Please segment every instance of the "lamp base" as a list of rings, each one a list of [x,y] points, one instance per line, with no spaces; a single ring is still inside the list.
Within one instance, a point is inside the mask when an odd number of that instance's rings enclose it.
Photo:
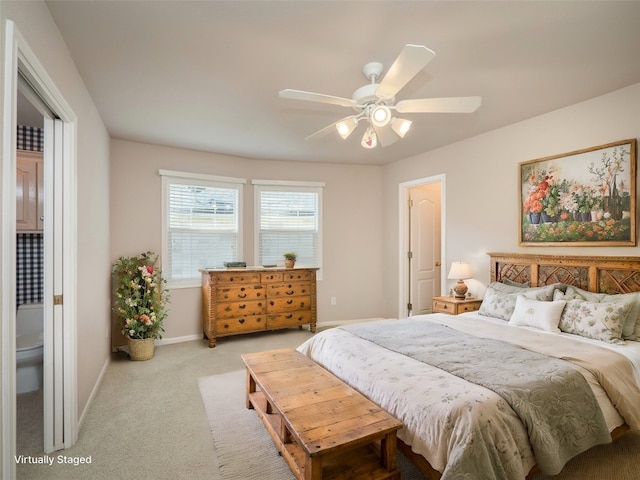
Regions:
[[[466,294],[468,290],[468,288],[466,284],[465,284],[463,280],[459,280],[456,284],[453,289],[455,298],[462,298],[460,299],[466,298]]]

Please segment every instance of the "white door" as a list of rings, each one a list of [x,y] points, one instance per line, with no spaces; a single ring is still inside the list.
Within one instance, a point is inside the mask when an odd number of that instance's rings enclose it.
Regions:
[[[441,208],[441,191],[440,182],[410,188],[409,193],[410,203],[409,224],[409,300],[411,315],[432,313],[432,297],[439,295],[441,280],[440,250]]]
[[[63,121],[45,118],[44,125],[45,147],[44,159],[45,173],[44,254],[45,261],[44,270],[44,386],[43,392],[44,408],[44,446],[47,453],[64,448],[64,438],[65,412],[64,408],[65,366],[65,343],[63,323],[63,221],[62,216],[63,206]]]

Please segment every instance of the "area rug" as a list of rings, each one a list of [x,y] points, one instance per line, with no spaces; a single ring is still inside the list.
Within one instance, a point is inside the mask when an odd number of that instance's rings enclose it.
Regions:
[[[244,370],[200,378],[198,382],[207,415],[219,465],[221,480],[295,480],[287,464],[281,456],[255,411],[245,408],[245,397],[246,374]],[[424,476],[401,454],[398,454],[398,463],[402,480],[424,480]]]

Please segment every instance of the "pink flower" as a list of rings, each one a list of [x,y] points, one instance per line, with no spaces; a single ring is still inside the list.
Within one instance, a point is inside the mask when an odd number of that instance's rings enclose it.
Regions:
[[[147,264],[146,269],[149,274],[153,274],[154,270],[154,269],[153,265],[148,265]]]

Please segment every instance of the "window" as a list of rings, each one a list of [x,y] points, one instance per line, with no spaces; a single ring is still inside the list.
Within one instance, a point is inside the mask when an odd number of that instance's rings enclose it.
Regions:
[[[321,244],[322,206],[322,183],[310,182],[285,182],[254,180],[255,190],[255,207],[256,225],[255,256],[257,264],[265,265],[281,263],[285,252],[294,251],[297,255],[297,264],[321,268],[322,252]]]
[[[167,280],[168,285],[174,288],[200,285],[200,268],[222,267],[225,262],[238,261],[242,251],[240,226],[241,222],[241,204],[243,179],[184,173],[160,170],[163,181],[163,275]]]

